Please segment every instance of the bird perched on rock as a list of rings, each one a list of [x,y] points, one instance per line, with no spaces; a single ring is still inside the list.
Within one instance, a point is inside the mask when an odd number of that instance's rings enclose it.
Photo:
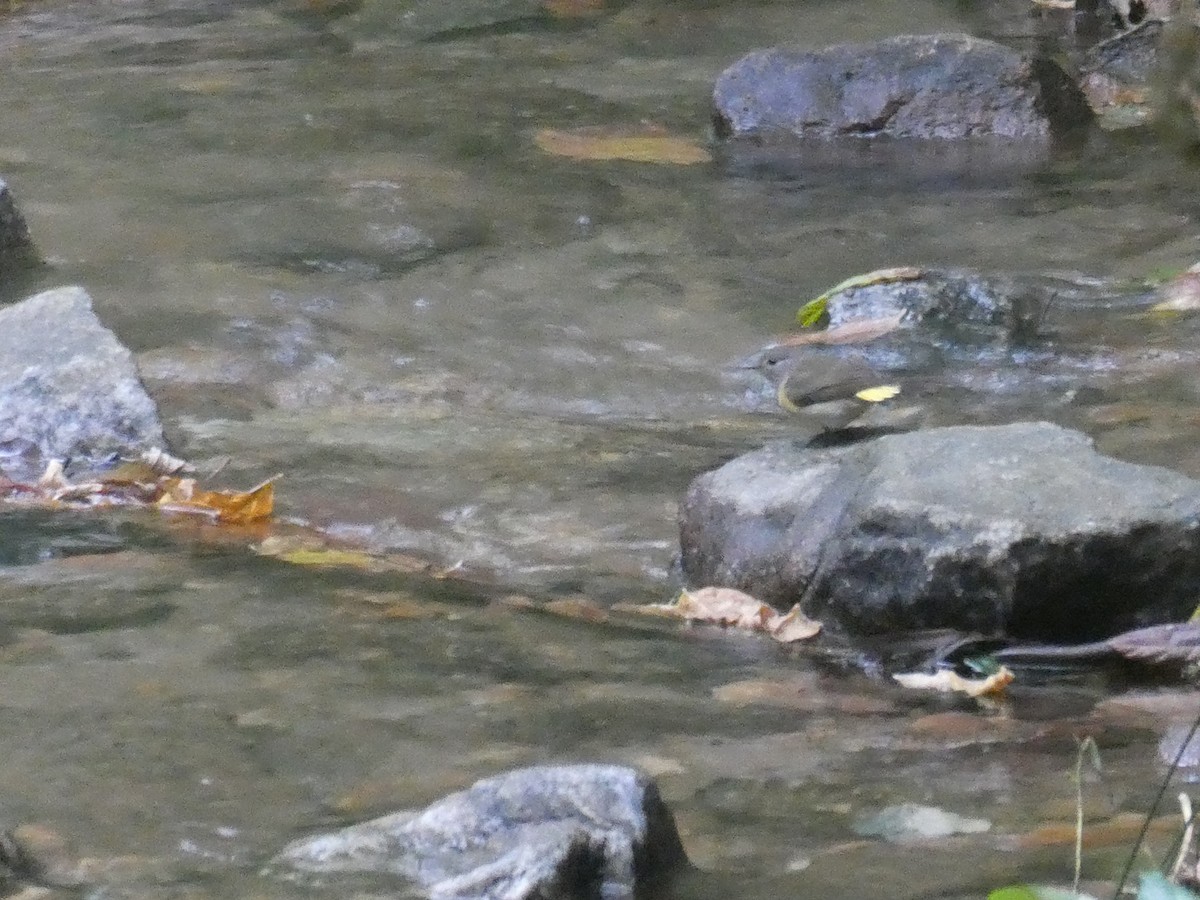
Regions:
[[[876,372],[864,361],[814,351],[813,347],[777,345],[765,349],[743,361],[740,368],[753,370],[763,375],[774,388],[778,404],[787,411],[801,414],[829,429],[841,429],[860,418],[875,406],[892,399],[901,393],[901,388]]]

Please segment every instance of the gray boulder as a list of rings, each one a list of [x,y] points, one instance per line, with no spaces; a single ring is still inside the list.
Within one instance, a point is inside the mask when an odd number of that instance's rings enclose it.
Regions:
[[[694,480],[681,507],[682,570],[689,584],[734,586],[783,608],[800,601],[806,612],[859,635],[944,627],[1058,643],[1097,639],[1137,627],[1187,618],[1200,598],[1200,482],[1168,470],[1118,461],[1098,454],[1086,436],[1045,422],[1001,426],[943,428],[889,436],[849,446],[817,450],[786,441],[752,452]]]
[[[274,872],[383,872],[411,879],[436,900],[520,900],[542,898],[619,900],[640,894],[651,884],[687,864],[672,816],[650,779],[630,768],[602,765],[537,766],[479,781],[467,790],[446,797],[418,813],[398,813],[288,845],[268,867]]]
[[[27,267],[36,262],[36,256],[25,221],[17,209],[11,192],[6,182],[0,178],[0,276],[6,275],[12,271]]]
[[[779,135],[824,139],[866,136],[929,139],[1000,138],[1049,145],[1085,130],[1094,119],[1082,92],[1056,62],[1041,58],[1027,58],[999,44],[961,34],[899,36],[874,43],[838,45],[814,52],[777,48],[754,51],[721,73],[714,88],[715,125],[719,137],[767,137]]]
[[[165,444],[155,405],[141,384],[130,353],[96,317],[89,295],[81,287],[65,287],[44,292],[0,311],[0,445],[9,451],[26,450],[25,460],[34,468],[53,458],[97,460],[114,452],[138,452]]]

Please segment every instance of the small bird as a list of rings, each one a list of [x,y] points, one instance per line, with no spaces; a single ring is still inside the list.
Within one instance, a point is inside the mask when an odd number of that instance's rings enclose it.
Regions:
[[[810,347],[793,347],[777,345],[766,348],[743,362],[740,367],[760,372],[775,389],[777,402],[785,410],[803,415],[819,423],[826,429],[841,429],[858,419],[874,406],[892,399],[901,393],[900,385],[889,383],[862,361],[816,352]]]

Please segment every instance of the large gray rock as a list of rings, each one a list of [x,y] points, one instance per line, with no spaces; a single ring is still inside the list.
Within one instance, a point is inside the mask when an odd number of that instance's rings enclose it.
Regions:
[[[765,137],[782,134],[821,139],[866,136],[931,139],[1000,138],[1048,145],[1084,130],[1094,118],[1081,91],[1055,61],[1027,58],[996,43],[960,34],[900,36],[869,44],[838,45],[814,52],[777,48],[754,51],[721,73],[714,88],[716,130],[723,137]]]
[[[64,287],[41,293],[0,311],[0,445],[10,450],[27,448],[42,461],[52,458],[98,459],[114,452],[136,452],[164,445],[163,430],[154,404],[139,379],[130,353],[96,317],[89,295],[81,287]]]
[[[36,256],[25,221],[17,209],[11,192],[6,182],[0,178],[0,276],[15,270],[26,267],[36,262]]]
[[[1200,600],[1200,482],[1164,469],[1127,463],[1098,455],[1087,436],[1045,423],[1020,423],[1006,426],[930,429],[837,448],[812,451],[792,442],[777,442],[694,479],[681,508],[682,571],[690,585],[731,585],[782,607],[801,601],[806,612],[858,634],[945,627],[1055,642],[1095,639],[1145,625],[1186,618]]]
[[[471,788],[444,798],[419,813],[397,813],[325,835],[292,842],[272,861],[269,870],[317,873],[346,872],[380,872],[409,877],[436,900],[531,900],[545,898],[622,900],[644,891],[648,885],[687,864],[672,816],[650,778],[625,767],[601,765],[541,766],[517,770],[477,782]]]

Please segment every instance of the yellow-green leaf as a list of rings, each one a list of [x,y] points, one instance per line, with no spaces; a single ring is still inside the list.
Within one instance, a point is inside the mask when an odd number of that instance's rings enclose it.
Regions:
[[[829,300],[836,295],[850,290],[882,284],[917,280],[924,276],[924,270],[916,267],[904,266],[879,269],[863,274],[853,276],[841,282],[815,299],[803,305],[796,316],[799,324],[804,327],[810,327],[820,322],[826,315]]]
[[[855,397],[865,402],[872,403],[879,403],[893,398],[898,395],[901,391],[900,387],[896,385],[880,385],[861,390],[856,393]]]
[[[711,161],[711,154],[697,142],[685,137],[671,134],[658,127],[648,127],[637,130],[610,130],[595,128],[582,128],[570,131],[541,128],[534,136],[535,144],[546,153],[583,161],[611,161],[616,160],[660,164],[693,165]]]
[[[801,327],[810,328],[822,324],[827,318],[827,305],[832,292],[823,295],[803,305],[798,312],[797,320]]]

